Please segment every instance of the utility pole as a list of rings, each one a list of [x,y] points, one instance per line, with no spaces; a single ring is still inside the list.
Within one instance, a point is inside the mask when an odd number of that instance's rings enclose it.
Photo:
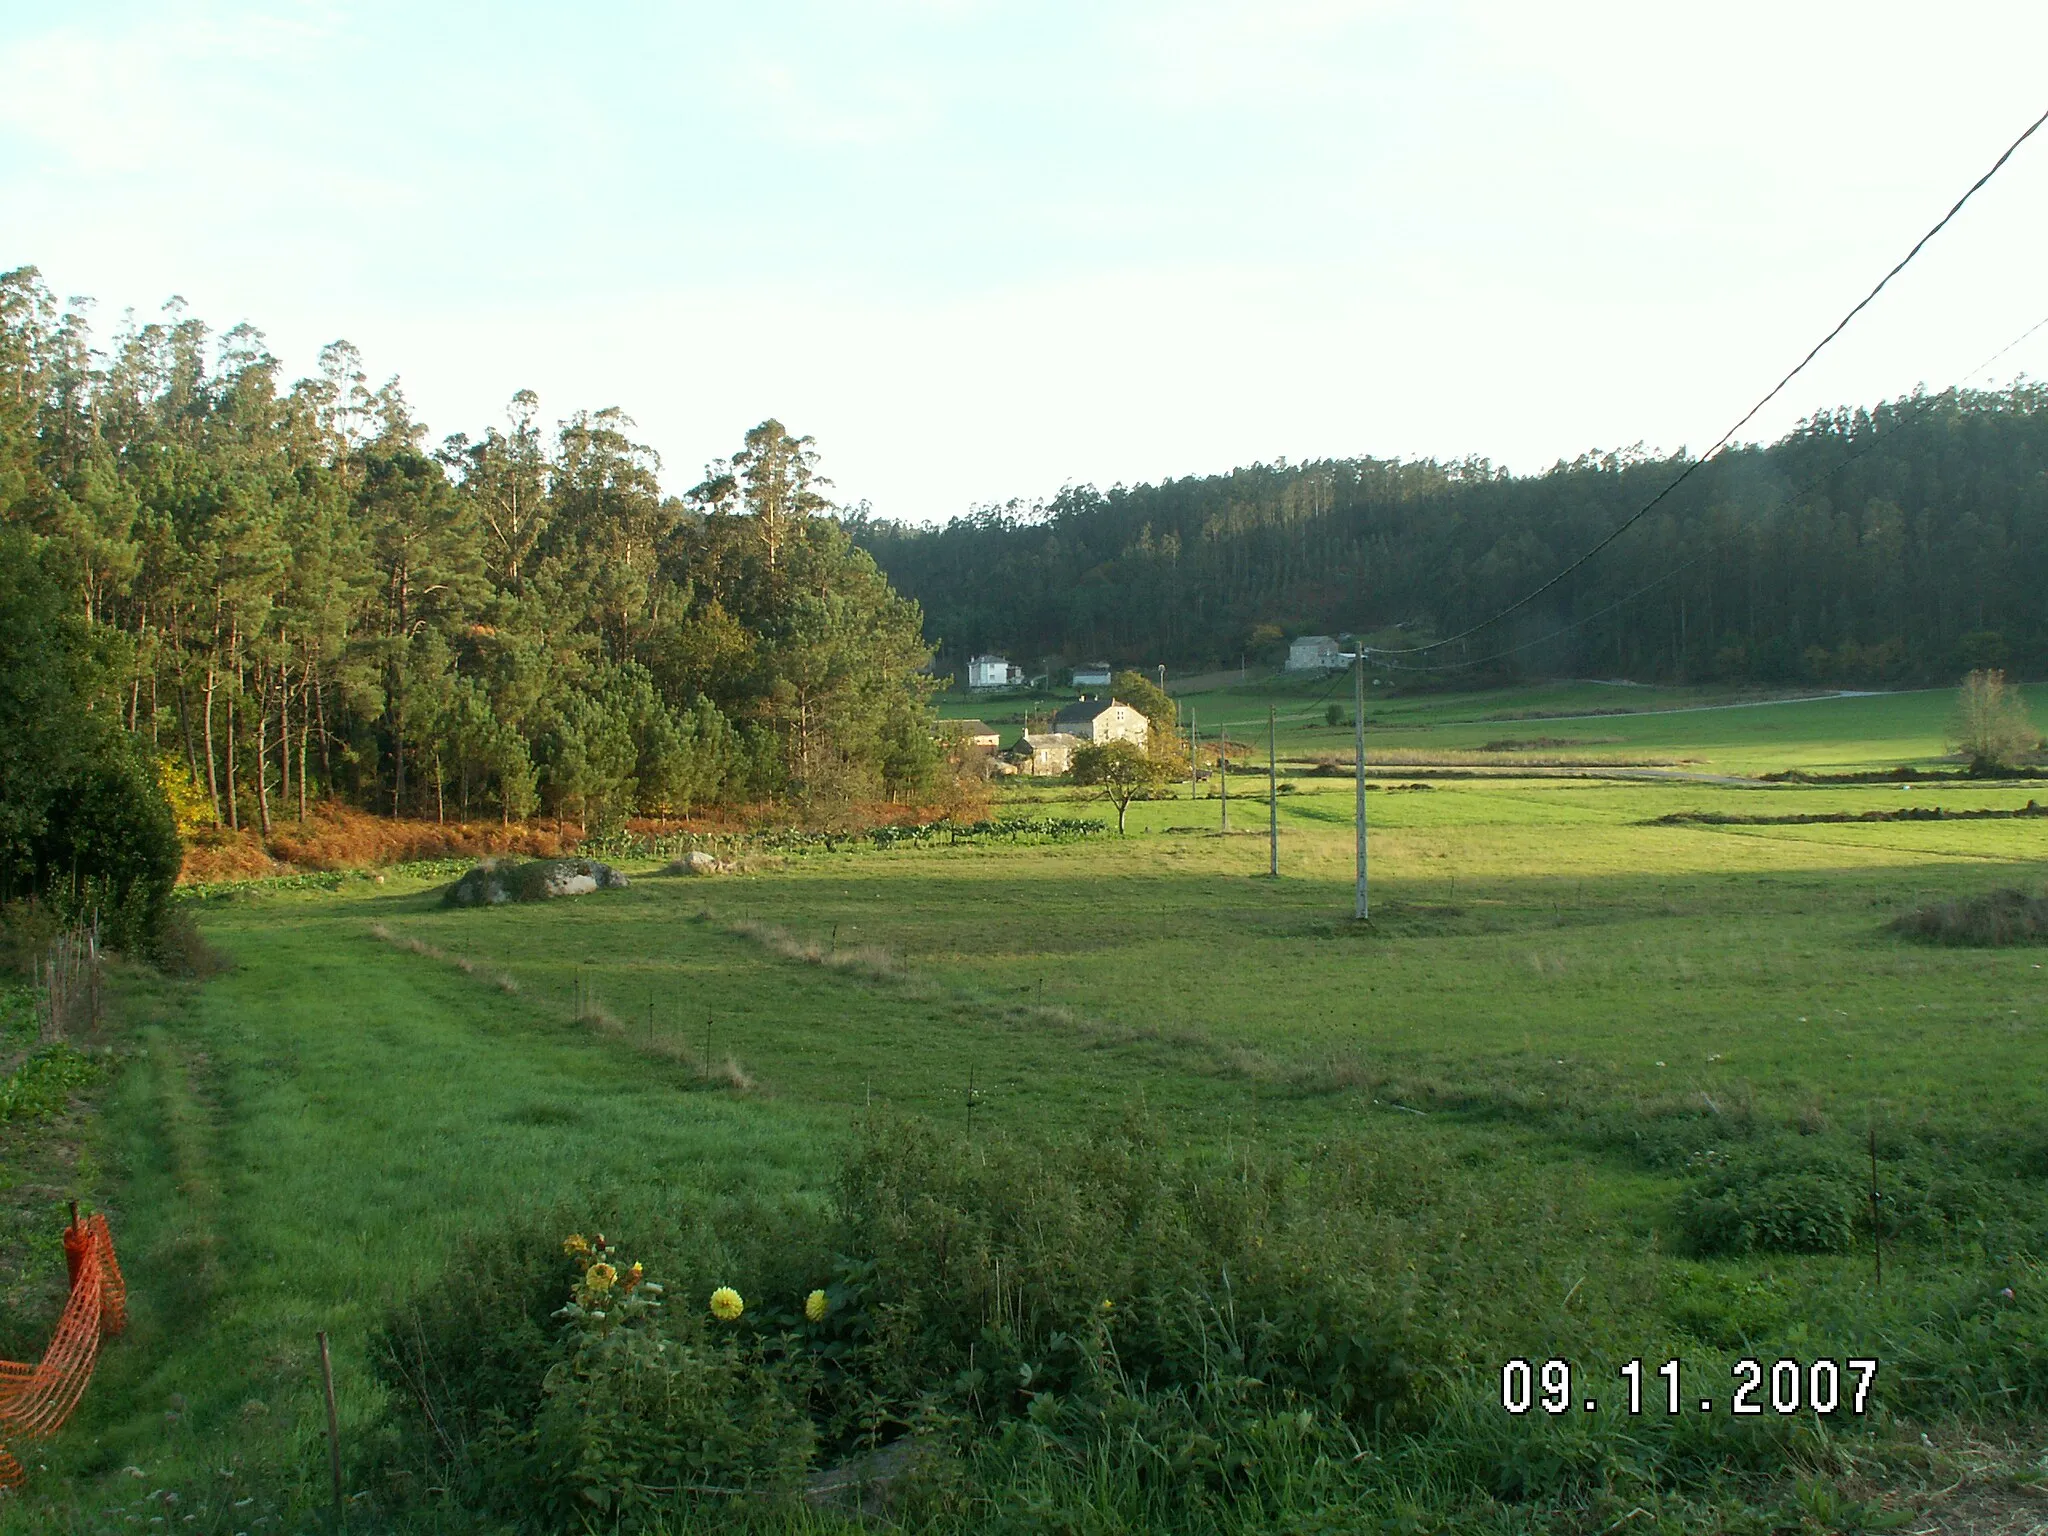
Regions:
[[[1269,877],[1278,880],[1277,838],[1277,782],[1276,715],[1275,708],[1269,705]]]
[[[1197,798],[1196,789],[1198,774],[1198,736],[1195,713],[1191,707],[1189,715],[1190,769],[1190,799],[1191,803]]]
[[[1355,920],[1364,921],[1369,919],[1364,715],[1365,711],[1364,650],[1362,643],[1354,642],[1358,646],[1355,661],[1355,733],[1356,865]]]
[[[1227,725],[1220,730],[1219,768],[1221,792],[1221,832],[1228,834],[1228,758],[1229,746]]]

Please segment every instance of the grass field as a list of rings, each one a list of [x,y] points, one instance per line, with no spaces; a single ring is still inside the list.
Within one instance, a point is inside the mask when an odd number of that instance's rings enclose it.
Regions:
[[[312,1335],[331,1332],[353,1478],[376,1459],[393,1409],[367,1369],[368,1330],[394,1301],[441,1280],[458,1235],[536,1210],[645,1213],[735,1232],[762,1210],[819,1208],[855,1117],[877,1106],[929,1118],[968,1149],[991,1137],[1078,1138],[1138,1112],[1197,1157],[1302,1156],[1346,1144],[1413,1159],[1472,1209],[1470,1250],[1528,1291],[1427,1305],[1464,1313],[1435,1365],[1451,1402],[1435,1429],[1236,1529],[1600,1529],[1638,1507],[1660,1529],[1840,1529],[1922,1510],[2018,1519],[2048,1391],[2047,949],[1925,948],[1890,934],[1888,919],[1934,898],[2039,882],[2048,820],[1661,824],[1674,811],[1766,816],[1918,806],[2014,809],[2041,791],[2027,786],[1798,786],[1512,774],[1380,780],[1370,793],[1374,923],[1351,924],[1350,783],[1298,771],[1311,754],[1349,750],[1310,696],[1251,686],[1188,696],[1202,720],[1250,734],[1271,704],[1288,711],[1278,882],[1266,878],[1264,779],[1245,779],[1225,837],[1215,790],[1133,806],[1130,835],[1036,846],[807,853],[738,877],[637,879],[632,890],[543,907],[443,910],[437,873],[214,897],[195,910],[234,968],[200,986],[132,979],[117,1031],[124,1054],[75,1180],[111,1207],[136,1298],[133,1333],[109,1349],[92,1393],[0,1530],[289,1530],[310,1516],[326,1476]],[[1949,697],[1921,693],[1701,709],[1702,695],[1576,686],[1371,704],[1369,750],[1478,751],[1508,739],[1582,740],[1584,754],[1671,760],[1705,776],[1935,763]],[[1497,1408],[1501,1360],[1574,1349],[1609,1382],[1617,1360],[1678,1355],[1724,1382],[1733,1356],[1881,1358],[1874,1419],[1752,1452],[1708,1438],[1683,1454],[1607,1404],[1583,1424],[1508,1418]],[[1854,1179],[1874,1143],[1892,1238],[1880,1293]],[[1052,785],[1010,790],[1014,804],[1107,820],[1107,808]],[[1425,1293],[1465,1273],[1437,1246],[1416,1258]],[[1771,1238],[1810,1219],[1838,1224],[1834,1239]],[[387,1494],[366,1492],[364,1522],[398,1518]],[[751,1089],[699,1070],[732,1058]]]
[[[1493,691],[1434,693],[1374,691],[1367,704],[1367,758],[1457,761],[1481,752],[1489,761],[1653,762],[1711,774],[1754,775],[1789,770],[1828,774],[1902,765],[1924,768],[1944,765],[1954,693],[1946,689],[1840,695],[1817,689],[1687,688],[1576,681]],[[1269,707],[1274,712],[1281,756],[1350,755],[1353,742],[1350,675],[1308,679],[1252,669],[1244,680],[1177,692],[1185,719],[1190,711],[1207,741],[1224,728],[1263,764]],[[940,712],[953,717],[988,717],[1009,744],[1021,730],[1024,711],[1051,712],[1071,695],[991,699],[948,695]],[[2037,716],[2048,706],[2048,686],[2025,690]],[[1325,714],[1334,703],[1345,723],[1328,725]]]

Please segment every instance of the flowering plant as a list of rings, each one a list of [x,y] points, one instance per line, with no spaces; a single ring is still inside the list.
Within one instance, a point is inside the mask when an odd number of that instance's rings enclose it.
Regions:
[[[704,1325],[702,1313],[663,1313],[660,1286],[600,1234],[574,1233],[560,1243],[573,1270],[567,1302],[552,1315],[561,1322],[560,1353],[541,1380],[541,1398],[522,1443],[531,1465],[550,1467],[560,1501],[549,1513],[579,1524],[592,1508],[630,1527],[683,1483],[784,1489],[799,1478],[812,1453],[816,1432],[747,1329]],[[722,1285],[711,1297],[710,1312],[720,1325],[736,1323],[746,1309],[739,1293]]]
[[[644,1267],[638,1260],[623,1268],[613,1261],[617,1256],[601,1233],[590,1238],[575,1232],[563,1240],[562,1250],[578,1270],[578,1278],[572,1282],[568,1303],[553,1315],[570,1323],[589,1325],[600,1339],[624,1323],[645,1323],[660,1306],[661,1285],[646,1281]]]

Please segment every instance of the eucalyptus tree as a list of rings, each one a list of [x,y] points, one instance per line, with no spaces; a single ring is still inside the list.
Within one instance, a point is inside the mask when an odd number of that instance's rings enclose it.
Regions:
[[[411,693],[438,692],[452,657],[446,646],[427,638],[462,622],[480,601],[486,588],[473,507],[457,493],[437,464],[404,441],[403,433],[395,444],[383,440],[366,451],[360,506],[367,552],[375,578],[375,615],[368,645],[377,658],[384,694],[384,722],[390,753],[390,805],[394,813],[409,808],[408,767],[416,746],[407,712]]]
[[[659,461],[618,408],[572,413],[547,433],[531,392],[514,395],[504,424],[475,439],[455,433],[433,454],[397,380],[373,388],[359,352],[344,341],[323,347],[314,374],[286,386],[261,334],[245,324],[216,337],[176,301],[95,349],[83,310],[59,305],[32,270],[0,275],[0,522],[28,539],[89,633],[122,637],[123,723],[199,785],[217,825],[261,827],[336,794],[394,812],[524,817],[538,808],[593,823],[794,792],[809,800],[911,791],[930,773],[922,621],[839,529],[811,440],[765,421],[683,501],[663,495]]]

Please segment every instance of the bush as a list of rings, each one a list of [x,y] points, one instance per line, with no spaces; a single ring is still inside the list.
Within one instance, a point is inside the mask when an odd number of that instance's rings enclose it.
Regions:
[[[120,726],[118,647],[86,623],[45,568],[36,541],[18,529],[0,529],[0,766],[0,903],[25,896],[53,908],[66,924],[98,919],[103,938],[116,946],[146,948],[163,917],[182,857],[175,822],[154,764]]]
[[[1694,1160],[1705,1169],[1681,1194],[1676,1215],[1681,1242],[1696,1256],[1840,1252],[1870,1243],[1872,1170],[1857,1147],[1819,1135],[1795,1140],[1779,1135],[1734,1148],[1713,1149]],[[1967,1229],[1986,1242],[1992,1232],[2032,1227],[2041,1218],[2040,1200],[2029,1190],[1987,1180],[1983,1148],[1888,1136],[1881,1140],[1876,1178],[1880,1194],[1877,1216],[1885,1242],[1936,1242]]]
[[[1972,896],[1932,903],[1892,920],[1891,929],[1905,936],[1948,946],[1994,947],[2048,941],[2048,900],[2011,887]]]
[[[2017,687],[2008,683],[2002,670],[1972,670],[1959,686],[1956,710],[1949,727],[1951,746],[1967,760],[1971,775],[1995,776],[2013,773],[2024,759],[2039,750],[2042,739],[2029,720],[2023,695]]]
[[[74,922],[98,921],[102,940],[114,948],[150,953],[162,930],[183,856],[173,814],[152,765],[127,738],[110,733],[75,771],[51,807],[43,834],[34,841],[36,860],[44,873],[44,891],[61,913]]]
[[[1698,1256],[1727,1257],[1757,1253],[1817,1253],[1845,1251],[1854,1244],[1859,1214],[1867,1197],[1844,1166],[1819,1156],[1806,1156],[1778,1143],[1734,1156],[1717,1158],[1708,1172],[1681,1193],[1676,1213],[1677,1230],[1688,1249]]]

